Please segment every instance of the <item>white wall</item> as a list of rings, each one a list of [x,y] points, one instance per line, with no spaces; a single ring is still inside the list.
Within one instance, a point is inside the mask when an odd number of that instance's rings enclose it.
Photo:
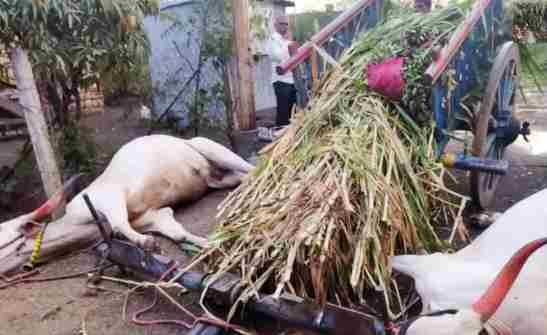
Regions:
[[[324,11],[325,9],[328,4],[336,5],[339,1],[335,0],[296,0],[295,3],[295,7],[290,9],[289,12],[294,13],[300,13],[315,10],[320,11]]]

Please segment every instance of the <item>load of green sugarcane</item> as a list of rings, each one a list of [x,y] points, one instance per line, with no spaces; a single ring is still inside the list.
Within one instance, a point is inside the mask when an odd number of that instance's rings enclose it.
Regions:
[[[214,245],[200,254],[213,273],[236,272],[243,278],[244,288],[238,302],[244,302],[258,291],[279,295],[286,292],[313,298],[320,303],[329,302],[350,306],[365,303],[365,295],[373,288],[394,306],[397,301],[389,265],[389,258],[396,253],[443,250],[448,244],[438,236],[436,229],[437,222],[451,222],[462,206],[462,198],[447,189],[442,181],[443,167],[436,161],[431,108],[424,97],[430,96],[430,87],[424,84],[422,75],[432,60],[433,50],[447,39],[466,15],[459,7],[452,6],[426,15],[407,11],[387,18],[385,23],[363,34],[341,58],[338,65],[324,76],[305,111],[299,111],[281,138],[264,150],[255,172],[227,197],[220,207],[220,224],[210,238]],[[405,57],[404,77],[406,84],[402,100],[392,101],[370,90],[364,72],[367,65],[398,55]],[[430,40],[428,47],[417,47]]]

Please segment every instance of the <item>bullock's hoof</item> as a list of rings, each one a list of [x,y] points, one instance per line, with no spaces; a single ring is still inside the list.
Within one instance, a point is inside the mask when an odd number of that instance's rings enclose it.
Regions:
[[[258,163],[258,159],[259,159],[257,155],[256,154],[251,156],[247,159],[247,161],[248,163],[256,167],[256,166]]]
[[[501,213],[493,212],[481,212],[472,215],[469,217],[471,224],[472,224],[477,227],[482,228],[486,228],[493,224],[501,215]]]
[[[202,238],[196,243],[197,242],[193,242],[195,245],[201,249],[207,249],[211,248],[213,243],[207,239],[206,238]]]
[[[140,247],[146,251],[154,252],[159,249],[159,245],[156,243],[155,239],[151,236],[145,236],[145,237],[141,242],[141,243]]]
[[[196,243],[197,246],[202,249],[208,249],[211,245],[209,241],[207,239],[203,238],[201,239],[200,239],[198,243]]]

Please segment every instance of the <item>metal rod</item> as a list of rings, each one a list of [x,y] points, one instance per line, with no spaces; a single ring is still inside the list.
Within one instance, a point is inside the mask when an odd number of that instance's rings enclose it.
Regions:
[[[99,228],[101,234],[104,240],[108,242],[110,240],[109,236],[106,231],[105,227],[103,225],[102,219],[100,218],[89,197],[86,193],[85,195],[84,193],[83,198],[94,219]]]
[[[466,20],[459,26],[457,30],[452,36],[449,42],[441,51],[438,57],[429,67],[426,71],[426,76],[432,84],[437,80],[444,71],[452,59],[456,54],[473,29],[477,21],[483,16],[486,9],[490,4],[492,0],[479,0],[475,5],[470,15],[468,15]]]
[[[355,311],[328,304],[321,306],[298,297],[289,295],[283,295],[277,299],[270,296],[259,295],[259,298],[251,298],[246,306],[251,312],[259,313],[268,317],[307,329],[334,335],[354,335],[357,328],[360,334],[367,335],[377,334],[375,330],[379,321],[374,317]],[[185,272],[176,282],[193,291],[201,291],[206,288],[208,289],[204,299],[216,306],[230,307],[234,302],[240,288],[241,278],[231,273],[227,273],[210,283],[210,277],[207,273],[191,272]],[[127,242],[112,239],[107,257],[112,263],[126,267],[141,274],[156,280],[166,273],[172,261],[164,256],[152,255],[149,261],[145,262],[145,254],[143,250]],[[169,280],[170,275],[164,279]]]
[[[281,65],[277,69],[279,74],[284,74],[292,70],[304,61],[311,55],[314,45],[320,46],[351,22],[351,21],[365,9],[375,2],[372,0],[361,0],[357,2],[349,9],[343,13],[313,36],[311,40],[298,49],[295,55]]]
[[[478,171],[487,173],[491,173],[499,175],[506,175],[509,169],[509,162],[505,160],[486,159],[482,159],[479,157],[471,156],[467,156],[463,154],[456,155],[452,153],[446,153],[441,157],[441,161],[445,167],[449,168],[453,168],[461,170],[474,171]]]

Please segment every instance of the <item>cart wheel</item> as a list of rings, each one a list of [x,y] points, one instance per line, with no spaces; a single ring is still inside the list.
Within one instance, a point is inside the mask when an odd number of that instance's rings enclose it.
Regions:
[[[513,41],[503,44],[495,59],[489,78],[487,86],[476,121],[474,129],[474,138],[472,146],[472,154],[477,157],[492,159],[503,159],[507,142],[502,138],[497,137],[496,130],[497,119],[504,119],[511,120],[515,105],[514,100],[518,86],[520,62],[518,47]],[[481,209],[486,209],[492,202],[496,188],[502,176],[488,173],[472,171],[470,180],[471,194],[474,204]]]

